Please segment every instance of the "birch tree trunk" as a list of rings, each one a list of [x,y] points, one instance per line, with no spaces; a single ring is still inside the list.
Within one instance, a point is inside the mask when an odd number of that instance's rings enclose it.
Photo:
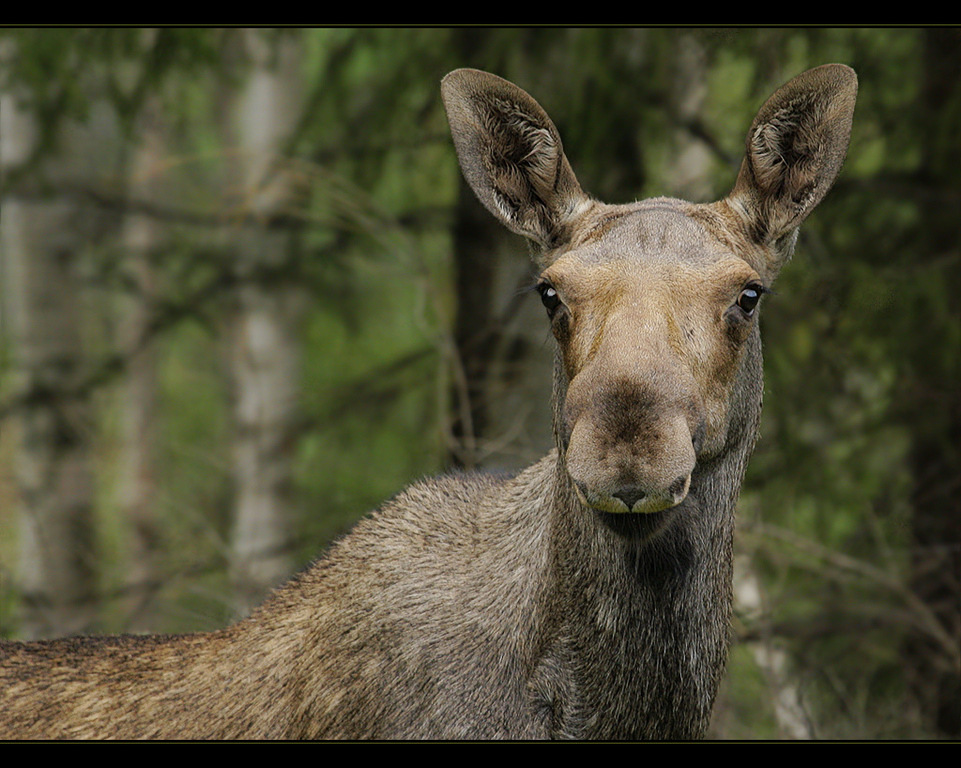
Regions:
[[[666,184],[665,194],[693,201],[712,200],[716,193],[711,184],[710,171],[713,154],[702,140],[691,133],[690,125],[699,122],[703,112],[708,90],[707,85],[708,61],[702,44],[694,36],[684,35],[677,40],[673,54],[673,80],[670,85],[671,108],[675,121],[668,163],[663,172]]]
[[[769,696],[768,706],[772,708],[780,739],[807,740],[815,738],[810,719],[804,705],[799,686],[794,678],[788,653],[777,646],[771,637],[764,635],[759,639],[750,643],[751,654],[766,682]],[[734,597],[737,611],[748,620],[753,617],[762,621],[767,609],[762,582],[752,565],[752,558],[741,555],[736,558],[735,569]]]
[[[155,347],[144,338],[153,313],[156,290],[152,257],[160,247],[161,229],[154,217],[134,211],[127,214],[122,234],[125,253],[124,261],[130,292],[121,305],[120,344],[127,362],[120,400],[122,414],[117,491],[118,507],[130,530],[127,579],[130,585],[130,631],[155,631],[142,609],[156,580],[156,547],[158,535],[155,504],[156,487],[155,446],[157,391]],[[160,167],[166,154],[160,106],[156,98],[148,98],[138,119],[140,143],[132,152],[127,196],[140,202],[159,202]]]
[[[91,503],[92,489],[86,404],[62,393],[76,384],[83,363],[79,297],[83,294],[77,270],[78,246],[76,211],[71,203],[15,187],[7,191],[2,202],[3,225],[0,229],[4,331],[11,339],[15,389],[27,396],[17,418],[20,442],[16,474],[22,525],[20,575],[23,602],[19,635],[31,639],[78,632],[90,629],[94,616],[93,596],[95,568]],[[5,176],[29,159],[38,132],[32,115],[20,106],[14,93],[0,94],[0,159]],[[48,179],[70,162],[62,156],[44,161]]]
[[[289,487],[291,479],[290,427],[298,399],[299,351],[295,330],[299,302],[293,289],[280,280],[267,285],[255,275],[269,273],[287,258],[292,245],[290,235],[267,226],[273,218],[286,212],[292,198],[288,170],[280,153],[300,114],[299,51],[295,40],[283,37],[270,41],[257,31],[247,31],[243,40],[254,67],[238,105],[236,116],[241,158],[244,225],[236,235],[236,256],[242,281],[232,335],[231,363],[234,381],[236,434],[234,452],[236,487],[235,517],[231,544],[233,580],[238,607],[243,611],[260,601],[265,591],[291,574]]]

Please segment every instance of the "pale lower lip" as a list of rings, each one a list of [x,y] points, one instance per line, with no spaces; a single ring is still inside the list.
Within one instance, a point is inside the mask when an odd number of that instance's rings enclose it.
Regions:
[[[615,499],[610,499],[610,504],[594,502],[586,496],[577,483],[573,483],[578,498],[584,505],[601,512],[624,515],[631,514],[637,514],[641,515],[658,513],[676,506],[686,497],[689,483],[685,487],[683,494],[678,500],[669,502],[637,503],[629,510],[624,503]]]

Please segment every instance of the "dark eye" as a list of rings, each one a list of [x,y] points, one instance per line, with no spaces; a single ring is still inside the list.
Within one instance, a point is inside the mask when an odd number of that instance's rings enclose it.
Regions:
[[[738,307],[746,314],[749,315],[753,313],[759,302],[764,289],[760,284],[752,284],[745,287],[741,292],[736,302]]]
[[[548,283],[542,283],[537,286],[537,291],[540,293],[542,302],[547,310],[549,317],[553,315],[559,305],[561,305],[561,301],[555,289]]]

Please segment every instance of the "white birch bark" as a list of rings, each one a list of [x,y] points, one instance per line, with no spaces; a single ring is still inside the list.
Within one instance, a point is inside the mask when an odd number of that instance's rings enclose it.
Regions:
[[[156,579],[156,546],[158,534],[155,499],[157,489],[155,458],[157,393],[156,349],[144,337],[153,312],[156,276],[151,262],[160,245],[162,228],[152,216],[132,210],[126,217],[122,234],[126,276],[130,283],[130,291],[122,303],[119,344],[127,362],[120,395],[121,421],[120,449],[118,457],[117,500],[119,510],[130,530],[127,577],[129,588],[130,631],[153,631],[148,615],[140,610]],[[166,152],[160,107],[157,100],[148,98],[139,117],[137,136],[139,142],[132,152],[127,196],[139,202],[160,202],[161,168]]]
[[[18,634],[26,638],[40,638],[88,630],[93,618],[94,561],[91,505],[92,487],[85,403],[66,399],[57,392],[74,384],[81,368],[80,297],[82,292],[77,269],[78,244],[76,212],[72,203],[10,189],[1,202],[0,255],[2,262],[3,331],[12,345],[13,390],[32,395],[18,413],[19,444],[15,474],[20,506],[21,529],[19,578],[22,597],[22,614]],[[0,162],[5,175],[22,164],[32,153],[37,129],[32,115],[23,108],[13,92],[0,93]],[[54,163],[69,163],[63,156],[45,160],[51,178]],[[4,56],[13,54],[5,45]]]
[[[291,289],[247,279],[241,288],[233,332],[231,362],[234,380],[236,435],[234,449],[236,504],[231,546],[233,579],[239,610],[245,610],[258,602],[267,589],[289,576],[293,565],[289,549],[291,527],[288,493],[291,476],[291,447],[288,440],[298,392],[299,348],[294,331],[298,302]],[[280,40],[275,50],[258,32],[247,32],[245,42],[254,67],[237,108],[237,129],[242,161],[243,215],[248,223],[238,232],[236,254],[242,276],[254,274],[257,269],[281,262],[290,246],[289,236],[260,226],[290,203],[290,186],[283,158],[279,154],[299,115],[300,84],[298,47],[295,40]]]
[[[779,738],[793,740],[810,740],[816,736],[812,731],[811,722],[804,707],[800,689],[792,674],[789,656],[784,650],[778,647],[771,637],[764,636],[750,643],[750,650],[754,660],[766,680],[769,696],[769,705],[772,709],[779,733]],[[766,611],[762,583],[748,558],[741,556],[736,560],[734,585],[736,610],[749,620],[753,617],[763,617]]]

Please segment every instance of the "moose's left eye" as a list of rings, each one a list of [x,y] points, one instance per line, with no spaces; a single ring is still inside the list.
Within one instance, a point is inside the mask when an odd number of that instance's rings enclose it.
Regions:
[[[753,313],[759,302],[764,289],[760,284],[750,284],[742,290],[736,302],[738,307],[746,314],[749,315]]]
[[[537,289],[541,296],[541,300],[547,310],[549,315],[553,314],[561,302],[556,290],[550,284],[545,282],[538,285]]]

